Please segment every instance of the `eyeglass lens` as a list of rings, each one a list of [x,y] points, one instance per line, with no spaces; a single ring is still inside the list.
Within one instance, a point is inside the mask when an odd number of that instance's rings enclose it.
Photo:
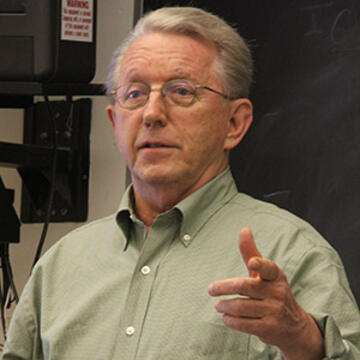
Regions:
[[[190,82],[185,80],[177,80],[166,82],[161,89],[151,89],[148,85],[141,83],[131,83],[117,88],[116,97],[120,105],[129,109],[134,109],[144,105],[147,101],[152,90],[160,90],[163,97],[171,103],[182,106],[187,106],[192,103],[196,95],[196,86]]]

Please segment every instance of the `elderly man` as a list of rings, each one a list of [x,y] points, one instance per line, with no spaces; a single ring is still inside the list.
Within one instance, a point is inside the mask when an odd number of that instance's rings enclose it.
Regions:
[[[13,318],[3,359],[147,359],[224,359],[284,359],[289,360],[360,359],[360,320],[359,311],[349,288],[343,267],[336,253],[319,234],[306,223],[285,211],[238,193],[228,167],[229,151],[241,141],[252,121],[252,105],[247,98],[252,72],[250,52],[238,34],[218,17],[195,8],[163,8],[144,17],[114,55],[110,68],[108,91],[111,101],[107,113],[114,131],[118,147],[131,172],[132,184],[127,190],[116,214],[76,230],[57,243],[38,263],[24,291]]]

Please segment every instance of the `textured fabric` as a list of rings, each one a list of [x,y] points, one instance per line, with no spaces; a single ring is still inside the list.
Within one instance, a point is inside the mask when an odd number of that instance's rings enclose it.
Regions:
[[[245,226],[252,228],[259,251],[266,257],[276,262],[285,272],[298,302],[314,317],[325,336],[327,357],[340,360],[360,359],[360,321],[359,310],[349,289],[344,269],[337,254],[319,234],[306,223],[285,211],[238,193],[229,169],[202,188],[156,219],[146,238],[144,227],[130,210],[131,189],[124,195],[119,211],[114,215],[89,224],[74,231],[60,241],[41,258],[25,288],[13,317],[3,359],[47,359],[106,360],[110,359],[181,360],[280,359],[279,351],[275,347],[263,344],[258,338],[225,327],[214,307],[215,299],[207,295],[207,287],[212,281],[237,276],[247,276],[247,271],[238,249],[237,240],[240,229]]]

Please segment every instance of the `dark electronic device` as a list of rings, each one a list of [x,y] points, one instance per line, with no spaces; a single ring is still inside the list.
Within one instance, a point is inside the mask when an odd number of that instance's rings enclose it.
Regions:
[[[0,0],[0,81],[21,81],[86,83],[91,81],[95,73],[96,9],[96,0]]]

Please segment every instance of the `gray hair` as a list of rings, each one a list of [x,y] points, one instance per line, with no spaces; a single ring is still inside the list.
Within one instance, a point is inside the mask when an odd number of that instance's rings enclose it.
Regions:
[[[222,19],[217,16],[198,8],[190,7],[165,7],[148,13],[138,21],[135,27],[119,47],[115,51],[110,62],[106,86],[106,92],[109,97],[116,88],[122,59],[126,51],[133,41],[142,35],[156,31],[171,33],[181,34],[197,38],[202,38],[215,45],[218,51],[218,63],[214,66],[223,85],[223,91],[232,99],[243,97],[248,97],[252,81],[253,67],[251,53],[243,38],[228,24]]]

